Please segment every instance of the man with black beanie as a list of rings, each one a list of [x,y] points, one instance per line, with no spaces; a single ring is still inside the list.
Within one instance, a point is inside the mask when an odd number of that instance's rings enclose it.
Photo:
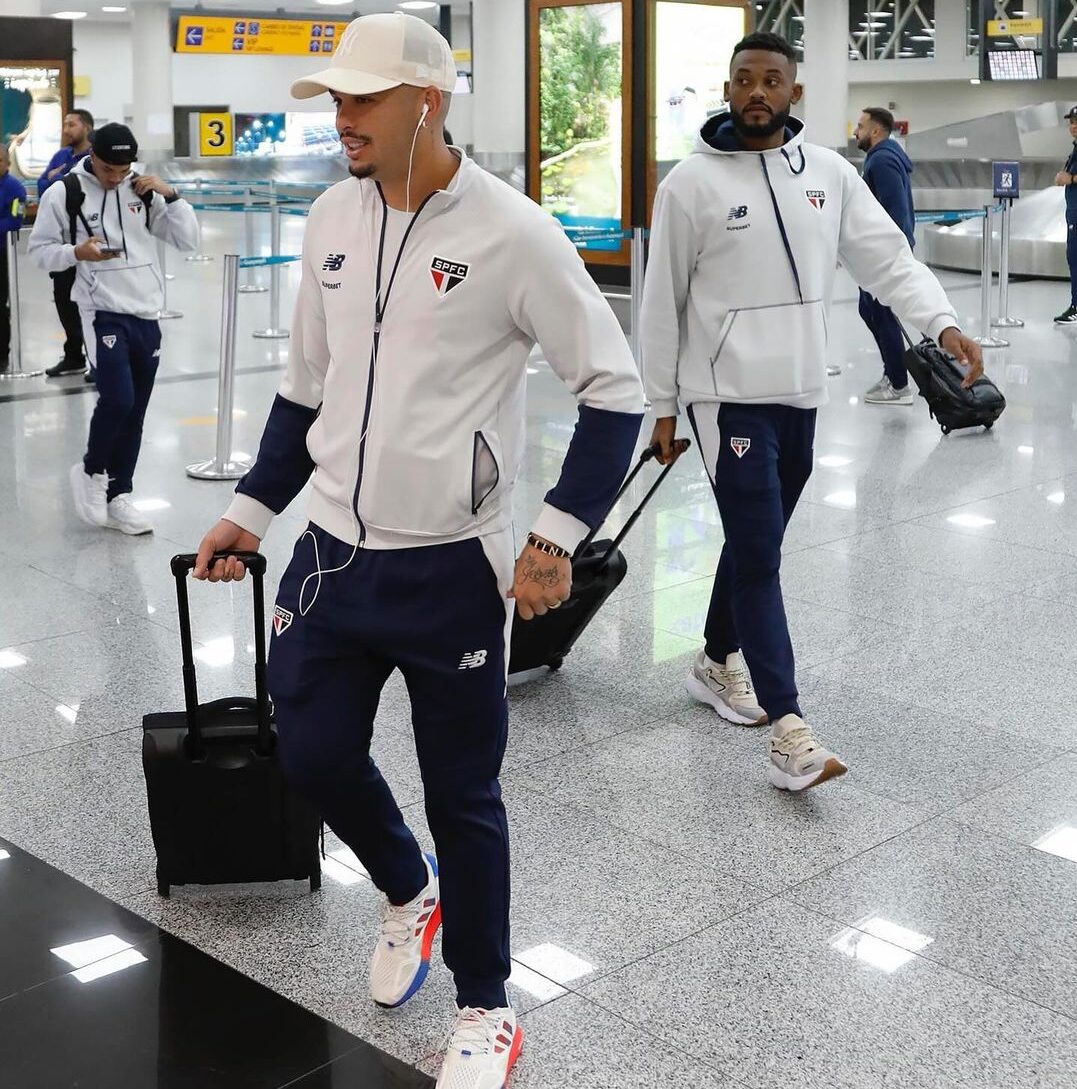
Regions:
[[[163,304],[162,277],[158,264],[155,237],[186,252],[198,249],[199,229],[193,210],[170,185],[154,175],[140,176],[131,169],[139,150],[134,136],[126,126],[111,123],[94,132],[91,154],[72,171],[63,185],[50,186],[42,199],[27,251],[48,272],[77,268],[72,298],[79,306],[90,364],[95,371],[99,397],[91,422],[86,456],[70,470],[76,512],[84,522],[132,534],[151,533],[153,526],[131,503],[132,479],[141,444],[142,428],[160,357],[161,333],[156,317]],[[69,213],[67,186],[77,184],[78,211]]]

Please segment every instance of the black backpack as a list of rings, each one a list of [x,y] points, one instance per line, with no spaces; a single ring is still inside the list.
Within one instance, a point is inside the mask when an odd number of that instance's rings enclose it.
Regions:
[[[69,223],[69,235],[71,244],[75,244],[77,224],[80,220],[87,233],[87,237],[92,237],[93,233],[81,210],[85,199],[85,193],[77,177],[70,172],[62,178],[65,191],[65,205]],[[140,195],[144,206],[146,227],[150,227],[150,210],[153,198],[153,190]],[[137,174],[132,171],[131,178],[138,178]]]
[[[1007,400],[998,388],[986,375],[980,378],[968,388],[963,387],[965,376],[953,358],[930,339],[926,338],[916,345],[911,344],[905,354],[904,362],[922,397],[926,399],[930,414],[939,424],[945,436],[954,430],[981,426],[989,430],[1005,409]]]

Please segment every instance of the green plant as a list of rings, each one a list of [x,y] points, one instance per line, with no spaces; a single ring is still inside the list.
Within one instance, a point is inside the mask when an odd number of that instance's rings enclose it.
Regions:
[[[541,158],[546,159],[562,153],[579,142],[601,139],[608,135],[609,100],[621,92],[621,47],[619,43],[605,43],[603,23],[591,6],[542,9],[540,19],[540,136]]]

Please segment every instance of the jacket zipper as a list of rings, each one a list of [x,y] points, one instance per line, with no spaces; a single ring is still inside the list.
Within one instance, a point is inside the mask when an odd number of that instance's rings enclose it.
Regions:
[[[416,210],[403,236],[386,288],[384,300],[382,296],[382,279],[385,241],[387,229],[388,207],[380,184],[375,183],[382,203],[383,216],[378,249],[375,290],[375,318],[373,330],[373,338],[360,440],[356,485],[353,494],[353,507],[359,528],[358,547],[363,547],[366,539],[366,528],[359,511],[359,499],[364,470],[367,439],[372,411],[375,383],[377,358],[380,345],[381,331],[392,290],[405,248],[419,216],[438,190],[428,195]]]

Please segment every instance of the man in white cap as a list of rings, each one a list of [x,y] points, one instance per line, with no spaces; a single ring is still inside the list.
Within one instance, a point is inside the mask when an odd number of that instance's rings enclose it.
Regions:
[[[558,224],[537,206],[445,144],[443,131],[456,74],[449,43],[417,17],[394,14],[358,18],[347,28],[329,68],[292,86],[297,98],[330,92],[352,176],[316,200],[309,217],[289,365],[269,417],[257,459],[227,512],[201,543],[195,577],[228,581],[245,573],[236,557],[213,559],[220,550],[258,548],[270,524],[314,475],[309,522],[279,587],[269,670],[285,771],[361,861],[387,900],[369,977],[372,997],[382,1007],[400,1006],[414,995],[426,977],[434,933],[444,921],[443,953],[457,987],[457,1018],[437,1085],[443,1089],[494,1089],[504,1084],[523,1040],[504,987],[510,973],[508,832],[498,779],[507,736],[506,636],[513,597],[522,620],[558,607],[571,591],[571,553],[606,513],[635,449],[643,410],[642,386],[620,327]],[[527,357],[535,342],[579,402],[578,423],[561,471],[514,565],[511,494],[527,442],[524,403]],[[435,855],[422,853],[368,750],[381,689],[394,668],[406,679]]]

